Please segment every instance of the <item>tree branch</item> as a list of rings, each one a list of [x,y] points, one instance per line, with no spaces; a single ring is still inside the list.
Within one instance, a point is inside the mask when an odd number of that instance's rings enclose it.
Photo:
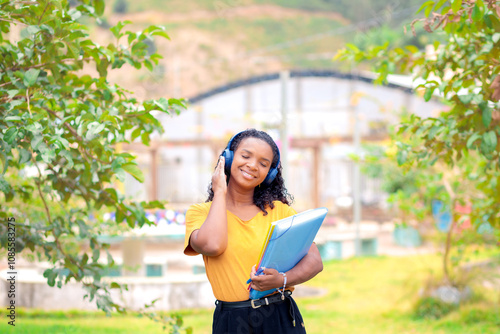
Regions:
[[[8,22],[14,24],[20,24],[25,26],[29,26],[29,25],[19,21],[15,20],[10,20],[2,18],[0,18],[0,21]]]
[[[50,3],[51,2],[47,2],[46,6],[45,6],[44,10],[39,19],[37,25],[40,25],[42,19],[45,14],[46,11]]]
[[[47,67],[51,65],[57,64],[61,62],[78,61],[89,61],[95,59],[91,57],[87,57],[85,58],[78,59],[70,58],[66,58],[51,62],[28,66],[26,67],[21,67],[21,66],[9,68],[7,70],[15,71],[20,70],[26,70],[34,68],[40,68]]]
[[[18,78],[14,79],[16,80],[6,82],[2,84],[0,84],[0,87],[2,87],[13,83],[17,81],[18,80],[20,79]]]
[[[84,145],[85,141],[82,137],[78,135],[77,131],[66,122],[63,122],[63,124],[80,143]],[[108,165],[109,163],[102,160],[89,154],[86,150],[82,145],[79,145],[79,148],[81,148],[81,152],[86,156],[91,159],[95,160],[103,164],[104,164]],[[41,107],[45,110],[60,120],[62,120],[62,118],[61,117],[57,115],[57,113],[50,109],[45,107]],[[91,162],[87,160],[89,163]]]
[[[63,125],[70,131],[73,136],[77,138],[78,141],[83,143],[84,141],[84,139],[78,135],[77,131],[66,122],[63,122]],[[62,119],[57,113],[50,109],[46,107],[41,107],[45,110],[60,120],[62,120]]]
[[[40,183],[40,181],[35,181],[38,190],[41,198],[43,202],[45,208],[49,223],[52,224],[52,221],[49,208],[41,190]],[[37,169],[39,174],[39,178],[43,177],[42,176],[42,174],[38,165],[35,159],[34,160],[34,155],[32,151],[32,159]]]

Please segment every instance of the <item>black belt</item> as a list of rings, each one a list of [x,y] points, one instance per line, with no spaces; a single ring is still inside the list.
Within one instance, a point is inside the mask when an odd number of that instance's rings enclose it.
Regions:
[[[217,300],[215,304],[221,304],[222,308],[243,308],[247,307],[258,308],[264,305],[267,305],[283,301],[287,297],[291,297],[292,291],[286,290],[283,296],[280,292],[273,295],[267,297],[263,297],[259,299],[242,301],[238,302],[228,302]]]

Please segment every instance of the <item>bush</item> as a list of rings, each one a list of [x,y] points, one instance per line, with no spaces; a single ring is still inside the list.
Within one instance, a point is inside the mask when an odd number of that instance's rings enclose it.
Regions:
[[[414,312],[414,316],[418,319],[439,319],[443,317],[456,309],[459,306],[455,304],[446,303],[442,301],[437,298],[431,297],[425,297],[420,299],[415,306]]]
[[[495,324],[500,327],[500,317],[498,312],[499,310],[494,307],[490,307],[492,308],[484,309],[480,308],[476,309],[465,309],[460,311],[460,316],[464,323],[468,325],[473,324],[484,323],[488,323]]]

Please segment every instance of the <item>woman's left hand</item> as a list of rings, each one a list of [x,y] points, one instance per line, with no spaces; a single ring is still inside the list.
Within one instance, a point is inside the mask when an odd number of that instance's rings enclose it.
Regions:
[[[259,291],[264,291],[277,288],[282,288],[284,281],[284,277],[277,270],[270,268],[264,268],[262,275],[256,275],[256,269],[253,265],[250,276],[252,281],[250,285],[252,289]]]

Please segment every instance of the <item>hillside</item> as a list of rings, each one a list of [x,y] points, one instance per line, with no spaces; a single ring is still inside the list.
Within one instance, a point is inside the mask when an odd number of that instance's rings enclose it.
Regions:
[[[422,1],[392,2],[388,1],[344,0],[297,0],[289,1],[227,0],[223,1],[193,0],[147,0],[136,2],[125,0],[108,1],[104,24],[114,25],[119,21],[129,20],[133,22],[132,30],[151,24],[164,25],[172,41],[158,41],[153,45],[164,57],[159,68],[153,74],[144,72],[131,78],[126,72],[113,73],[112,78],[124,86],[133,89],[140,98],[164,96],[189,97],[231,81],[256,75],[292,68],[339,68],[331,59],[336,51],[348,41],[353,42],[361,47],[372,42],[382,43],[388,40],[397,43],[404,43],[414,37],[404,35],[401,22],[410,22],[416,9],[415,4]],[[111,34],[95,26],[93,33],[102,44],[112,41]]]

